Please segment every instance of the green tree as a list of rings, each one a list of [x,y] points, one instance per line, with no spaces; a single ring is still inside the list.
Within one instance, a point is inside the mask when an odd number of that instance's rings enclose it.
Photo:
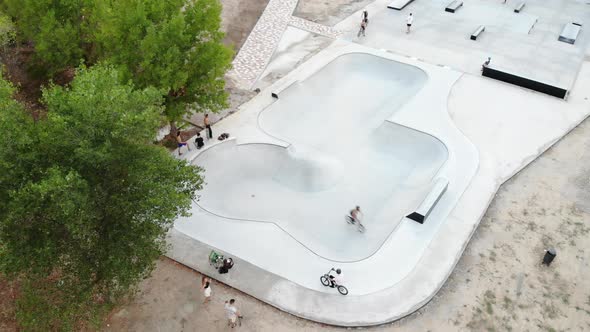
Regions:
[[[0,50],[4,50],[8,46],[14,43],[16,39],[16,29],[10,17],[6,16],[4,13],[0,12]]]
[[[14,90],[8,82],[0,80],[0,132],[4,133],[0,149],[0,271],[21,284],[22,292],[17,304],[17,318],[25,329],[76,329],[75,322],[93,318],[110,304],[128,294],[139,281],[148,276],[154,266],[154,262],[165,250],[165,235],[179,215],[185,215],[202,184],[199,169],[174,158],[162,148],[152,145],[153,135],[157,128],[162,108],[162,93],[154,88],[136,89],[131,83],[123,84],[118,71],[110,66],[98,65],[89,69],[80,68],[69,87],[52,86],[44,90],[42,100],[47,109],[47,116],[34,122],[11,97]]]
[[[172,124],[173,131],[175,122],[190,112],[217,111],[227,106],[227,96],[223,77],[230,67],[233,51],[222,44],[224,34],[220,30],[221,18],[221,6],[218,0],[167,0],[119,0],[97,3],[93,24],[97,27],[96,39],[99,56],[114,64],[140,88],[152,86],[165,91],[165,114]]]
[[[33,42],[35,50],[33,66],[37,72],[49,77],[67,68],[77,66],[85,55],[85,49],[89,43],[87,33],[88,29],[87,18],[93,0],[0,0],[5,11],[15,19],[21,41]]]

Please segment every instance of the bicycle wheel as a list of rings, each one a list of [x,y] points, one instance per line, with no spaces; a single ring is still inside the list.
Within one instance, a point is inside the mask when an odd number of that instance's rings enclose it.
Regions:
[[[363,225],[359,223],[358,226],[358,231],[362,233],[366,232],[365,231],[365,229],[364,225]]]
[[[340,285],[338,286],[337,287],[337,288],[340,294],[345,295],[349,294],[348,293],[348,291],[346,287]]]
[[[320,279],[322,284],[325,286],[329,286],[330,284],[330,282],[327,276],[326,275],[322,275]]]

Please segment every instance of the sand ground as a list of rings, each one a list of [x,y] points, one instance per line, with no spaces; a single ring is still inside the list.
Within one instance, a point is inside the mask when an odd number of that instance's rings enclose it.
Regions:
[[[241,47],[247,38],[251,30],[252,30],[269,1],[270,0],[220,0],[223,8],[222,11],[222,30],[226,31],[225,43],[232,46],[236,53]]]
[[[502,186],[450,278],[431,302],[414,314],[392,324],[366,329],[372,331],[579,331],[590,330],[590,279],[584,277],[590,274],[590,218],[590,120],[586,120],[547,152]],[[282,312],[251,297],[217,282],[213,284],[213,301],[205,305],[200,290],[200,274],[163,257],[151,278],[142,283],[140,294],[131,302],[115,311],[103,328],[107,331],[227,331],[223,308],[224,300],[234,298],[245,317],[241,331],[335,331],[340,329],[303,320]],[[559,255],[550,267],[540,265],[544,248],[554,245]]]

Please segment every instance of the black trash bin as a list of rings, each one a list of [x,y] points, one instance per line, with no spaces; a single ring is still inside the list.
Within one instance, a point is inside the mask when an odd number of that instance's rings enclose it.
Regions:
[[[547,250],[546,249],[542,264],[547,264],[545,265],[549,266],[556,256],[556,250],[553,248],[551,248]]]

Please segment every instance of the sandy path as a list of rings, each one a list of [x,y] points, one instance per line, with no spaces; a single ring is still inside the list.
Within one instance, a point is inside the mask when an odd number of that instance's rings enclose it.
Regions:
[[[223,8],[222,13],[222,30],[226,32],[225,43],[229,45],[233,45],[235,52],[239,50],[258,20],[269,1],[270,0],[250,0],[246,1],[242,0],[221,0]]]

